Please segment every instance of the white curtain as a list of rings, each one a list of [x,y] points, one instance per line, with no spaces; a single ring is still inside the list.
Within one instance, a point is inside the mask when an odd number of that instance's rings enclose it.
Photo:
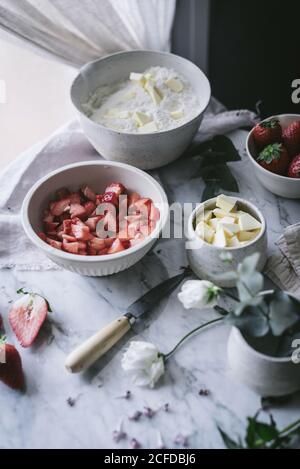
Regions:
[[[101,56],[121,50],[142,49],[169,50],[171,30],[175,11],[176,0],[0,0],[0,29],[6,37],[13,35],[15,39],[25,41],[28,45],[45,54],[50,55],[61,61],[76,67]]]

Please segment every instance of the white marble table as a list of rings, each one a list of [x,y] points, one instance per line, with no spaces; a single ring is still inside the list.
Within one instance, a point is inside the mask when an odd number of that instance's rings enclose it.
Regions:
[[[186,264],[183,240],[160,240],[153,250],[141,262],[125,272],[106,278],[87,278],[64,271],[26,272],[9,270],[0,272],[0,310],[3,315],[9,340],[16,341],[6,323],[10,300],[16,298],[16,290],[21,287],[40,290],[50,301],[53,311],[33,347],[22,351],[22,355],[27,384],[27,392],[21,395],[1,385],[0,400],[0,448],[129,448],[130,437],[136,437],[144,448],[157,448],[157,432],[160,431],[167,448],[175,448],[174,437],[180,432],[189,436],[189,446],[196,448],[222,448],[223,444],[217,429],[217,424],[233,436],[244,434],[246,417],[254,414],[260,405],[260,398],[231,376],[226,357],[226,345],[229,328],[219,325],[202,332],[187,343],[168,361],[167,372],[155,390],[133,387],[121,368],[120,358],[128,340],[134,336],[154,342],[163,352],[167,352],[185,333],[200,323],[214,316],[214,312],[185,311],[178,301],[175,293],[158,305],[153,314],[118,346],[86,373],[72,376],[64,368],[65,357],[74,347],[121,313],[127,306],[148,289],[169,276],[178,273],[179,267]],[[243,154],[243,161],[232,164],[232,170],[239,180],[241,195],[260,207],[267,219],[270,247],[286,225],[299,221],[299,202],[276,198],[259,184],[243,151],[246,132],[240,131],[231,135]],[[202,189],[202,179],[191,179],[193,167],[180,160],[174,164],[157,172],[164,186],[170,201],[197,202]],[[300,395],[296,396],[288,403],[272,412],[281,427],[300,417]],[[143,416],[138,422],[128,420],[128,416],[148,405],[155,410],[169,403],[170,411],[159,410],[151,420]],[[118,427],[121,418],[128,438],[117,444],[112,440],[112,431]],[[199,396],[200,388],[208,388],[210,396]],[[133,396],[128,400],[120,398],[128,389]],[[67,402],[68,398],[76,399],[72,407]]]

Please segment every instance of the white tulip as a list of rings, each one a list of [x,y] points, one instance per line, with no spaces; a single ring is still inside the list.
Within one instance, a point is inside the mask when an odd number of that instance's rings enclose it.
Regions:
[[[181,291],[178,295],[178,298],[185,308],[188,309],[195,308],[202,309],[215,306],[221,289],[209,281],[201,280],[188,280],[182,285]]]
[[[164,361],[163,356],[153,344],[141,341],[132,341],[129,347],[122,357],[122,368],[131,375],[134,383],[139,386],[149,386],[153,388],[155,384],[164,373]]]

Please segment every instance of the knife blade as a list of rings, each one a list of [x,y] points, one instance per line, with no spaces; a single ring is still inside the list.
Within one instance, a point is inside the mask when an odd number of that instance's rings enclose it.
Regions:
[[[69,354],[64,365],[70,373],[75,373],[83,371],[89,367],[109,350],[130,330],[132,325],[144,314],[150,311],[168,294],[174,291],[184,278],[191,275],[192,271],[189,267],[185,267],[181,273],[164,281],[151,289],[128,307],[125,314],[112,322],[99,331]]]

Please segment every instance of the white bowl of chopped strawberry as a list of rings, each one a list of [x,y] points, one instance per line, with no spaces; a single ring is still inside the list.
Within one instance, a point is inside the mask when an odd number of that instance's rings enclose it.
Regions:
[[[281,115],[269,117],[258,124],[251,130],[247,138],[246,145],[247,152],[256,174],[261,183],[270,191],[280,196],[290,198],[300,198],[300,115],[296,114],[283,114]]]
[[[22,208],[22,221],[25,232],[33,243],[45,252],[50,259],[63,268],[88,276],[101,276],[113,274],[128,268],[140,260],[153,246],[168,218],[169,208],[166,195],[161,186],[149,175],[143,171],[128,165],[116,162],[92,161],[65,166],[52,172],[37,182],[31,189],[24,200]]]

